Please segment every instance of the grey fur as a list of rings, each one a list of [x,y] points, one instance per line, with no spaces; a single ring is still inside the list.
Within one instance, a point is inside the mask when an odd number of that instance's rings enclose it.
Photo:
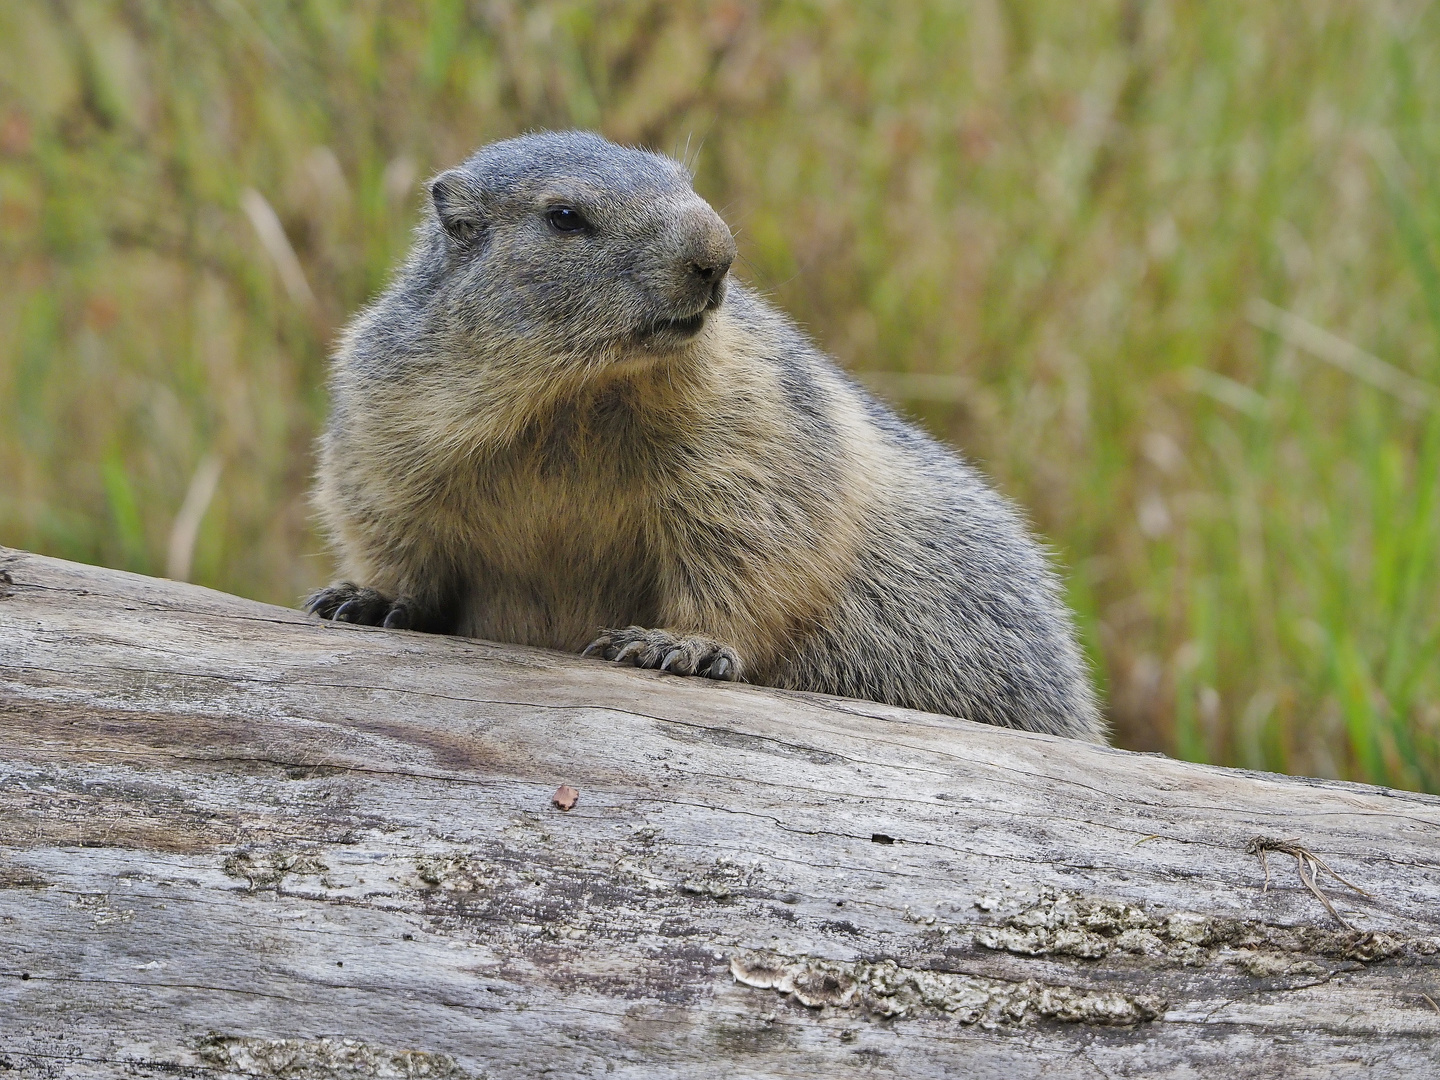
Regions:
[[[1104,741],[1096,704],[1053,571],[1015,510],[967,464],[860,390],[782,314],[727,276],[734,240],[678,162],[581,133],[552,133],[494,143],[431,183],[431,202],[409,259],[385,294],[351,323],[335,358],[316,500],[350,581],[316,592],[307,606],[323,616],[581,651],[664,670],[865,698],[1008,726]]]

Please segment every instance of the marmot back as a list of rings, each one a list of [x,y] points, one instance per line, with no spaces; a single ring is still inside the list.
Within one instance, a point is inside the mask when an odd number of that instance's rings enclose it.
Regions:
[[[547,646],[668,671],[864,698],[1007,726],[1104,741],[1094,698],[1053,571],[1016,511],[965,462],[860,390],[784,316],[727,275],[736,250],[727,226],[697,194],[680,163],[583,133],[536,134],[490,145],[430,183],[431,200],[409,259],[380,299],[351,323],[333,362],[331,419],[322,440],[316,501],[349,580],[315,593],[307,606],[325,618]]]

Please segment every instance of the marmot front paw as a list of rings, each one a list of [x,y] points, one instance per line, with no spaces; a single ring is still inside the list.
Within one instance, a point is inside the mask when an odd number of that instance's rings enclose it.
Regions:
[[[350,582],[343,582],[314,592],[305,602],[305,610],[325,619],[364,625],[403,629],[411,629],[411,613],[404,597],[392,599],[373,589],[359,586]]]
[[[606,629],[581,654],[682,675],[694,674],[725,681],[738,680],[741,676],[741,665],[736,653],[729,647],[713,640],[698,636],[680,636],[664,630],[632,626],[624,629]]]

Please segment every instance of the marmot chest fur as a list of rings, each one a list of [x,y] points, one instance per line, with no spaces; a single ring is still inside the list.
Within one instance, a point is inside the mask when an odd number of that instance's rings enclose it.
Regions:
[[[325,618],[547,646],[668,671],[858,697],[1001,725],[1102,741],[1095,699],[1053,571],[1020,517],[969,465],[859,389],[786,318],[727,274],[736,251],[728,227],[696,193],[680,163],[582,133],[535,134],[491,145],[430,183],[431,200],[411,255],[387,291],[349,326],[333,363],[331,418],[322,440],[316,501],[348,580],[315,593],[307,606]]]

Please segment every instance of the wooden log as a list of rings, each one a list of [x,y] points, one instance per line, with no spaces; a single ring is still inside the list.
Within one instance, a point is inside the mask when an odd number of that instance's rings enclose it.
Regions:
[[[1200,766],[864,703],[674,677],[509,645],[349,627],[194,587],[0,550],[0,919],[0,1071],[35,1076],[940,1077],[1440,1076],[1440,799],[1385,789]],[[563,784],[579,794],[568,812],[552,801]]]

